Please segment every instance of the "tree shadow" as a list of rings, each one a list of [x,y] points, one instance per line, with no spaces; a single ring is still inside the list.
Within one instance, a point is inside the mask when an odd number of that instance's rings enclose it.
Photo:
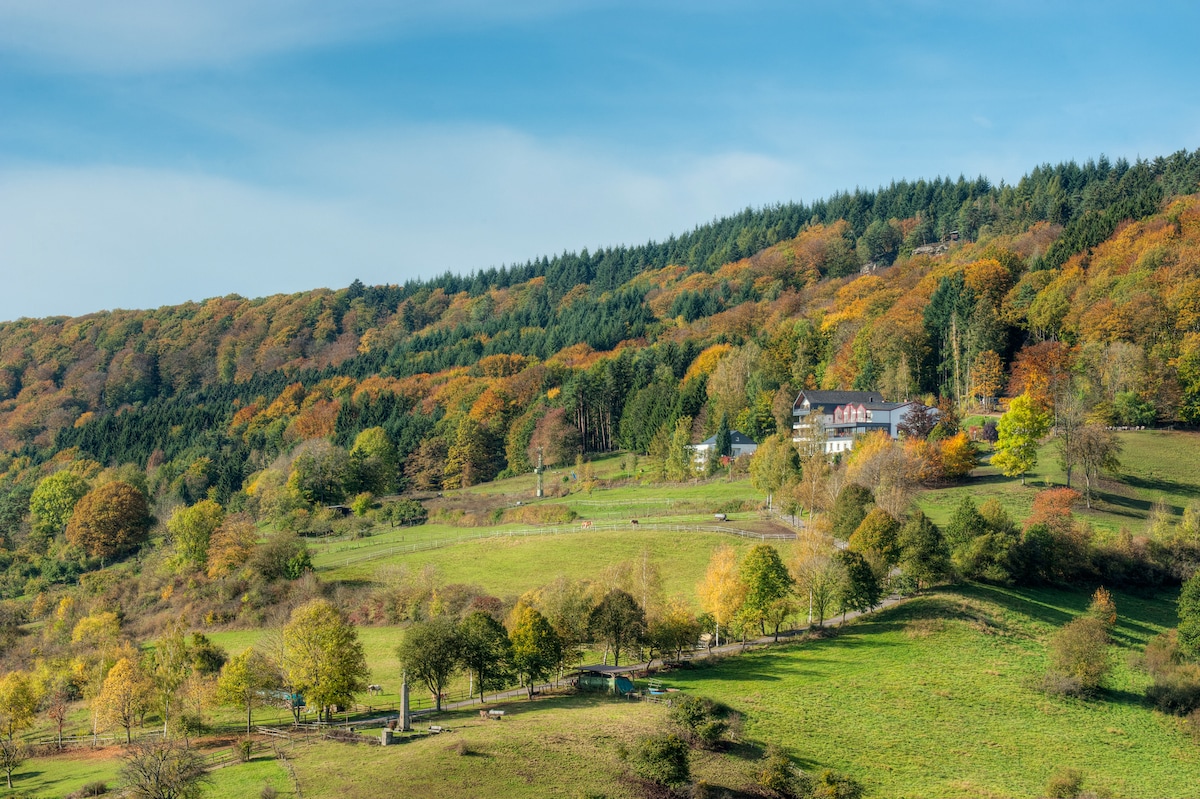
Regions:
[[[1008,611],[1026,616],[1053,626],[1060,626],[1071,620],[1076,615],[1060,607],[1065,606],[1073,610],[1082,611],[1090,600],[1081,597],[1076,593],[1043,588],[1023,588],[1020,593],[1003,587],[972,583],[953,589],[956,593],[993,602]],[[1055,601],[1055,606],[1038,598],[1038,594]]]
[[[1112,515],[1125,516],[1140,519],[1144,519],[1153,505],[1152,501],[1110,492],[1097,492],[1094,497],[1092,512],[1104,512]]]
[[[1102,689],[1096,699],[1109,703],[1134,707],[1142,707],[1150,705],[1144,695],[1123,689]]]
[[[1194,497],[1200,497],[1200,486],[1190,483],[1181,482],[1170,478],[1155,476],[1149,477],[1140,475],[1122,474],[1122,481],[1126,484],[1144,490],[1160,494],[1166,493]]]

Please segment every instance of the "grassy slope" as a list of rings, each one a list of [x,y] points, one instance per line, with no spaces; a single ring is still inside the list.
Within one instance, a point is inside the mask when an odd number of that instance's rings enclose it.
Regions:
[[[439,736],[418,735],[397,746],[384,749],[328,743],[297,749],[295,767],[305,796],[367,799],[392,790],[436,799],[486,795],[492,799],[523,799],[534,796],[633,798],[645,795],[623,780],[625,769],[617,754],[619,743],[632,744],[641,736],[663,731],[667,723],[664,706],[587,695],[507,703],[504,722],[480,721],[475,711],[443,715],[438,722],[453,731]],[[752,782],[758,749],[737,746],[731,755],[693,752],[692,777],[735,790]]]
[[[1200,501],[1200,471],[1196,467],[1196,453],[1200,451],[1200,432],[1139,431],[1118,434],[1123,447],[1120,473],[1103,480],[1093,510],[1077,510],[1079,518],[1090,522],[1102,533],[1114,533],[1125,527],[1135,534],[1141,533],[1153,504],[1161,498],[1178,517],[1188,504]],[[999,500],[1017,520],[1029,515],[1035,493],[1048,485],[1065,485],[1065,476],[1058,462],[1057,448],[1051,441],[1040,448],[1038,465],[1027,475],[1025,487],[1015,478],[1005,478],[989,465],[982,466],[973,473],[972,479],[962,485],[922,492],[916,502],[937,523],[944,523],[964,496],[971,496],[979,505],[991,498]],[[1072,484],[1078,488],[1080,478],[1076,475]]]
[[[111,790],[121,783],[118,777],[121,749],[115,747],[96,750],[79,750],[28,761],[14,775],[14,791],[33,797],[63,797],[89,783],[105,782]],[[271,756],[259,755],[249,763],[219,769],[211,773],[212,782],[207,795],[233,799],[255,799],[260,796],[263,786],[269,783],[283,796],[290,796],[291,784],[280,763]]]
[[[1057,767],[1076,767],[1086,774],[1086,788],[1122,796],[1193,796],[1200,779],[1200,749],[1182,730],[1179,720],[1150,711],[1140,700],[1146,677],[1125,662],[1152,634],[1174,624],[1172,596],[1148,600],[1117,594],[1120,617],[1111,686],[1097,702],[1048,698],[1035,688],[1047,665],[1044,641],[1052,631],[1086,607],[1087,592],[1015,591],[984,587],[970,587],[914,600],[849,627],[845,633],[831,640],[731,658],[716,666],[676,673],[668,683],[724,701],[747,715],[746,735],[782,745],[808,767],[830,767],[851,773],[868,785],[875,796],[1038,796]]]

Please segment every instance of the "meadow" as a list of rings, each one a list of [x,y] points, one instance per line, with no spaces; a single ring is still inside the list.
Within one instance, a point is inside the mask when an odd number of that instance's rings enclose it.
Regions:
[[[1135,662],[1149,637],[1175,624],[1173,594],[1119,595],[1112,675],[1103,696],[1091,701],[1052,698],[1039,691],[1049,634],[1086,607],[1089,591],[1018,590],[972,585],[930,593],[853,623],[830,639],[748,652],[671,673],[664,678],[670,686],[725,702],[744,718],[739,742],[730,752],[697,754],[695,775],[736,792],[751,784],[765,743],[781,744],[803,768],[831,768],[852,774],[875,796],[1038,796],[1055,770],[1070,767],[1085,773],[1085,789],[1102,796],[1189,796],[1200,781],[1200,750],[1180,720],[1153,712],[1141,699],[1147,679]],[[665,596],[679,596],[699,611],[695,590],[715,547],[728,544],[743,553],[759,540],[715,531],[713,513],[730,508],[728,526],[748,533],[785,530],[753,508],[760,500],[745,478],[660,486],[629,480],[619,457],[599,462],[596,473],[615,479],[610,486],[532,500],[533,478],[524,476],[447,494],[445,502],[491,510],[531,505],[564,506],[578,515],[568,526],[430,524],[406,528],[377,527],[364,537],[316,541],[312,547],[318,578],[339,590],[369,587],[432,567],[439,584],[466,583],[509,600],[559,577],[594,580],[645,555],[661,570]],[[382,785],[419,789],[426,796],[458,796],[484,789],[497,798],[537,795],[637,796],[616,753],[616,744],[665,727],[664,713],[657,706],[587,697],[557,697],[507,704],[511,715],[501,724],[479,721],[475,709],[441,716],[454,735],[419,736],[388,750],[325,742],[296,748],[294,766],[306,797],[376,795]],[[1192,465],[1200,433],[1122,432],[1122,469],[1102,483],[1094,510],[1077,510],[1104,537],[1125,528],[1140,534],[1156,502],[1176,517],[1200,496],[1200,477]],[[1017,520],[1027,516],[1037,490],[1065,482],[1053,447],[1045,446],[1025,486],[984,464],[962,485],[925,490],[915,500],[936,522],[945,522],[963,496],[998,499]],[[118,767],[115,748],[38,758],[17,771],[17,787],[33,796],[60,796],[96,779],[113,781]],[[401,626],[359,627],[373,682],[385,686],[380,706],[397,700]],[[292,785],[283,765],[262,758],[214,772],[213,795],[256,797],[267,782],[288,796]],[[258,642],[264,629],[205,631],[232,654]],[[233,708],[217,708],[211,719],[230,729],[242,718]],[[286,712],[265,708],[254,715],[260,723],[287,723]],[[81,732],[88,722],[82,707],[69,725]],[[426,703],[421,686],[413,686],[414,700]],[[458,681],[451,695],[465,695],[465,681]]]
[[[872,795],[898,797],[1043,796],[1048,778],[1060,768],[1076,768],[1085,775],[1084,788],[1100,796],[1193,797],[1200,778],[1200,749],[1178,719],[1152,711],[1141,698],[1148,679],[1135,665],[1147,639],[1176,623],[1172,592],[1146,597],[1115,593],[1119,617],[1111,653],[1113,672],[1101,696],[1087,701],[1047,696],[1037,687],[1048,666],[1045,642],[1053,631],[1086,609],[1089,592],[1001,588],[971,585],[919,597],[856,621],[828,640],[749,653],[667,676],[666,684],[724,702],[745,716],[745,734],[753,740],[777,742],[806,768],[831,768],[850,773],[867,785]]]
[[[1047,779],[1061,768],[1076,768],[1084,774],[1084,789],[1102,797],[1188,797],[1200,779],[1200,750],[1179,719],[1154,712],[1141,698],[1147,679],[1136,660],[1148,638],[1175,624],[1173,592],[1143,596],[1115,593],[1119,616],[1111,656],[1113,672],[1101,696],[1088,701],[1047,696],[1037,687],[1047,667],[1046,642],[1052,631],[1087,608],[1089,591],[1021,590],[969,585],[930,593],[849,624],[829,638],[780,645],[728,656],[659,675],[666,686],[722,702],[739,714],[736,739],[722,751],[693,753],[693,777],[733,793],[750,790],[767,744],[779,745],[805,770],[841,770],[863,783],[870,797],[1034,797],[1044,795]],[[618,745],[669,728],[662,706],[586,695],[506,702],[504,722],[480,721],[475,710],[442,713],[435,721],[453,732],[435,736],[422,734],[429,721],[417,723],[418,733],[392,749],[322,743],[296,749],[296,772],[306,797],[369,797],[385,785],[431,797],[454,797],[484,791],[496,799],[537,795],[632,797],[641,795],[625,778]]]
[[[1200,450],[1200,432],[1147,430],[1117,433],[1122,446],[1121,465],[1115,474],[1104,476],[1094,494],[1093,509],[1087,510],[1082,503],[1074,510],[1078,519],[1092,524],[1100,535],[1111,535],[1125,528],[1135,535],[1143,533],[1154,505],[1161,502],[1172,517],[1178,519],[1189,504],[1200,503],[1200,472],[1197,468],[1197,454]],[[938,524],[945,523],[964,496],[969,496],[979,505],[993,498],[999,501],[1016,520],[1028,517],[1035,494],[1047,486],[1065,486],[1065,474],[1059,463],[1057,446],[1051,440],[1039,448],[1038,463],[1026,477],[1024,486],[1019,479],[1005,477],[986,462],[974,471],[969,479],[958,485],[921,491],[915,502]],[[1073,487],[1082,489],[1082,478],[1077,471],[1072,480]]]

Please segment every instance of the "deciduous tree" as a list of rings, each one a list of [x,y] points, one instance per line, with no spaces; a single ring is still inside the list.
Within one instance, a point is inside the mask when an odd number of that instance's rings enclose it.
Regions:
[[[847,611],[862,612],[869,611],[879,604],[882,594],[881,587],[873,569],[861,554],[852,550],[846,549],[836,551],[834,557],[845,571],[846,578],[840,586],[840,592],[837,598],[837,608],[845,615]]]
[[[106,560],[130,551],[144,541],[151,521],[145,496],[133,486],[121,481],[114,481],[95,488],[78,501],[66,529],[66,537],[69,542],[80,547],[90,555]]]
[[[0,770],[4,771],[9,789],[13,788],[12,778],[13,772],[25,762],[29,754],[29,748],[22,742],[5,738],[0,740]]]
[[[591,612],[589,619],[589,627],[595,637],[613,651],[615,665],[619,665],[619,658],[622,650],[639,645],[644,639],[646,632],[645,613],[634,598],[628,593],[620,589],[613,589],[608,592]]]
[[[205,567],[211,538],[224,521],[225,517],[224,509],[212,499],[205,499],[189,507],[177,508],[167,523],[167,528],[180,555],[195,566]]]
[[[750,550],[741,563],[740,574],[745,587],[745,597],[741,611],[743,617],[747,622],[757,624],[765,636],[768,622],[772,624],[774,637],[778,641],[778,630],[792,609],[790,599],[794,582],[777,550],[769,544],[758,544]]]
[[[716,626],[716,635],[718,646],[720,641],[720,627],[729,625],[737,614],[745,598],[745,587],[738,574],[736,550],[726,545],[722,545],[713,552],[704,577],[697,589],[701,606],[706,612],[712,616]]]
[[[284,664],[289,683],[308,700],[322,709],[335,704],[348,704],[355,694],[365,690],[369,673],[363,648],[353,624],[348,620],[343,612],[324,599],[316,599],[295,609],[283,630]]]
[[[785,485],[796,480],[799,474],[799,457],[795,447],[785,435],[775,435],[764,440],[755,451],[750,462],[750,471],[751,483],[754,488],[767,494],[768,507],[772,506],[773,497]]]
[[[246,726],[247,736],[251,733],[253,708],[265,706],[271,701],[269,693],[280,686],[279,670],[266,655],[252,648],[248,648],[240,654],[231,657],[221,670],[216,687],[217,702],[242,708],[246,711]]]
[[[461,658],[464,665],[474,673],[481,702],[484,701],[487,686],[501,687],[504,673],[511,656],[512,647],[506,630],[495,618],[483,611],[474,611],[465,617],[458,625]]]
[[[458,671],[462,656],[462,641],[459,630],[453,619],[447,616],[436,616],[428,620],[415,623],[405,630],[404,637],[396,652],[402,667],[407,674],[426,685],[435,700],[436,709],[440,711],[444,689],[453,675]]]
[[[553,628],[540,612],[519,602],[511,614],[509,622],[509,637],[512,644],[512,665],[525,684],[530,700],[538,682],[548,679],[561,659],[561,643]]]
[[[124,756],[120,774],[126,788],[126,793],[134,799],[199,799],[204,793],[205,785],[211,781],[204,758],[196,752],[178,744],[162,741],[146,741],[140,740],[131,746]]]
[[[7,673],[0,681],[0,733],[6,740],[11,741],[17,733],[31,727],[41,699],[39,687],[29,674],[23,671],[18,670]]]
[[[99,694],[94,701],[98,704],[98,718],[103,722],[118,725],[125,730],[127,744],[131,742],[131,729],[147,705],[152,689],[148,679],[137,662],[128,657],[122,657],[112,666],[104,680]]]
[[[900,566],[906,575],[915,580],[919,589],[949,576],[951,567],[948,549],[944,538],[939,528],[920,510],[916,510],[901,528],[897,536],[897,541],[900,548]]]
[[[1024,486],[1026,473],[1037,464],[1037,445],[1050,429],[1050,415],[1039,406],[1029,393],[1025,393],[1011,400],[1009,409],[1001,418],[997,426],[998,438],[991,461],[1006,476],[1020,476]]]
[[[76,504],[88,491],[88,483],[83,477],[69,470],[62,470],[42,479],[34,490],[29,500],[30,520],[34,532],[40,535],[52,536],[62,532],[71,518]]]

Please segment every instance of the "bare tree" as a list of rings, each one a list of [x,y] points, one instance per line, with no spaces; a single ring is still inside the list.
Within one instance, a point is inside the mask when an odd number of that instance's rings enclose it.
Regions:
[[[203,758],[194,751],[186,748],[175,742],[142,740],[132,743],[122,758],[123,763],[120,774],[127,787],[127,795],[139,799],[198,799],[203,793],[205,784],[210,781]]]

